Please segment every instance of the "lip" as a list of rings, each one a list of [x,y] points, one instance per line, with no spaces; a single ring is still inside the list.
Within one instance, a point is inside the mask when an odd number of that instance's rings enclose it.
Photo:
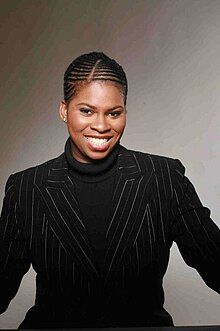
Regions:
[[[106,136],[99,137],[95,136],[85,136],[85,139],[90,150],[95,151],[104,152],[110,147],[111,141],[110,141],[112,137]],[[102,145],[98,146],[93,145],[87,138],[105,139],[108,139],[106,143]]]
[[[110,140],[113,136],[105,136],[107,135],[100,136],[86,135],[85,136],[86,138],[90,138],[101,139],[106,139]]]

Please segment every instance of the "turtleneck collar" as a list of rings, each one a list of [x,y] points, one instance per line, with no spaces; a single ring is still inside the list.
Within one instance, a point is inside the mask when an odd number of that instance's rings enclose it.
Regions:
[[[84,163],[79,161],[74,158],[71,152],[71,142],[69,137],[66,142],[65,147],[65,155],[72,175],[81,180],[85,181],[89,181],[93,182],[102,180],[106,178],[112,174],[117,168],[117,157],[120,149],[120,145],[121,144],[117,143],[113,150],[104,158],[100,160],[97,160],[91,163]]]

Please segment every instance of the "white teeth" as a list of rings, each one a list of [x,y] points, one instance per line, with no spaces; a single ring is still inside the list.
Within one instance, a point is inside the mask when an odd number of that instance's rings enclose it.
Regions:
[[[105,138],[106,139],[100,138],[86,137],[93,145],[100,146],[106,144],[106,142],[109,140]]]

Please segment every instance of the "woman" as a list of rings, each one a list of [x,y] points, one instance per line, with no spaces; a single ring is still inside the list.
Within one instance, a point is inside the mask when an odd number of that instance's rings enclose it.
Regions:
[[[10,176],[6,185],[6,191],[0,223],[1,247],[0,266],[1,270],[0,287],[0,313],[4,312],[17,291],[23,276],[28,270],[31,263],[36,273],[36,303],[29,311],[19,328],[42,328],[155,326],[174,325],[171,316],[163,309],[164,299],[162,283],[169,259],[169,251],[173,241],[176,242],[186,263],[197,270],[209,287],[220,293],[220,276],[217,265],[220,255],[220,231],[210,218],[209,208],[203,207],[191,183],[184,175],[184,167],[179,160],[126,149],[119,143],[126,124],[127,79],[122,67],[103,53],[94,52],[82,55],[73,61],[67,69],[64,76],[64,99],[60,105],[60,116],[67,125],[69,134],[64,153],[58,157]]]

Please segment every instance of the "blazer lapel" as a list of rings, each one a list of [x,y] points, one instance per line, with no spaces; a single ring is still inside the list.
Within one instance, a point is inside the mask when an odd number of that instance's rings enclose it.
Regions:
[[[84,224],[75,193],[74,183],[71,180],[68,173],[68,167],[65,158],[63,156],[57,158],[49,172],[46,181],[43,185],[36,185],[37,189],[44,201],[47,210],[47,214],[49,217],[50,226],[59,240],[66,252],[75,258],[93,281],[99,277],[93,252],[92,248],[90,244],[86,228]]]
[[[146,205],[144,202],[152,180],[153,171],[146,172],[144,164],[138,154],[128,151],[125,147],[121,146],[118,162],[115,190],[113,196],[111,214],[108,221],[108,226],[106,234],[106,241],[105,256],[102,269],[100,274],[97,267],[95,258],[83,218],[81,214],[75,193],[75,185],[69,176],[68,165],[63,153],[59,158],[56,158],[48,173],[46,181],[43,185],[36,185],[38,191],[45,203],[48,213],[51,227],[68,254],[76,259],[92,280],[98,280],[103,279],[105,286],[108,286],[109,282],[114,280],[123,257],[129,250],[135,242],[139,232],[146,213]]]
[[[123,257],[134,245],[142,224],[146,213],[146,200],[147,196],[153,176],[153,170],[147,171],[140,154],[131,152],[122,146],[121,152],[119,155],[119,163],[115,191],[112,203],[112,211],[106,235],[107,241],[104,264],[104,276],[105,286],[108,287],[110,281],[113,281],[117,274],[118,267],[119,267]]]

